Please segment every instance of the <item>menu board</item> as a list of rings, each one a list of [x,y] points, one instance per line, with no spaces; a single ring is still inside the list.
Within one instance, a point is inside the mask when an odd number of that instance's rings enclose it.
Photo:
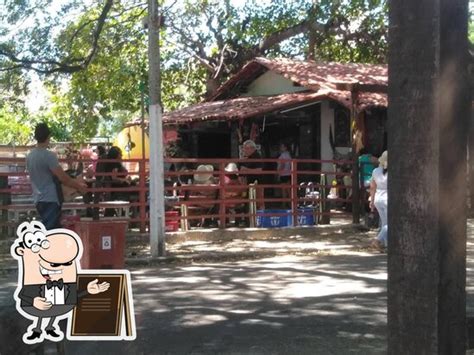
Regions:
[[[134,337],[134,320],[131,290],[129,283],[128,275],[123,273],[98,273],[96,274],[81,274],[77,276],[78,290],[86,290],[88,282],[98,279],[99,283],[107,282],[111,285],[107,291],[97,294],[87,294],[83,297],[79,298],[78,303],[73,312],[70,337],[92,337],[96,338],[105,337]]]

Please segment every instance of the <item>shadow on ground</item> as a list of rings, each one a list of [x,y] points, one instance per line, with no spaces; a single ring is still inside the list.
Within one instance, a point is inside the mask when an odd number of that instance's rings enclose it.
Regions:
[[[386,255],[359,253],[359,255],[281,256],[265,259],[218,263],[205,263],[186,265],[162,265],[156,268],[134,269],[132,274],[138,337],[134,342],[64,342],[66,354],[251,354],[380,354],[385,352],[386,306]],[[11,300],[14,284],[11,274],[0,292],[0,354],[27,353],[29,349],[20,344],[22,334],[28,323],[15,315]],[[55,354],[56,348],[50,343],[46,343],[44,351]]]

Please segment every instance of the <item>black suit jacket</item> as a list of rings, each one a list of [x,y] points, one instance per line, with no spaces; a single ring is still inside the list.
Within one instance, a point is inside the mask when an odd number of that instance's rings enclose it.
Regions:
[[[24,285],[19,294],[19,297],[21,300],[20,306],[23,307],[32,306],[34,298],[39,297],[44,298],[46,285],[44,284],[38,284],[36,285]],[[77,283],[64,283],[65,301],[64,305],[76,305],[79,298],[87,294],[87,290],[82,291],[78,295],[77,288]]]

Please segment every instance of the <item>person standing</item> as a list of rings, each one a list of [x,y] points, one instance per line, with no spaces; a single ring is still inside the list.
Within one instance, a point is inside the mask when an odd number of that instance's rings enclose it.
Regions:
[[[227,164],[225,168],[224,183],[225,189],[224,198],[229,200],[236,199],[241,199],[246,197],[247,193],[247,188],[246,188],[238,174],[239,172],[238,167],[236,163],[231,162]],[[246,207],[244,203],[238,202],[240,203],[225,203],[227,219],[228,221],[229,217],[229,212],[232,213],[241,214],[245,213],[245,209]],[[244,226],[245,222],[241,216],[237,216],[239,217],[235,217],[235,226]]]
[[[379,158],[379,166],[373,170],[372,177],[370,184],[370,207],[372,211],[376,208],[380,217],[380,230],[376,240],[371,244],[378,249],[382,249],[387,247],[388,238],[388,211],[387,207],[388,197],[387,189],[388,169],[388,154],[385,150]]]
[[[249,162],[245,161],[239,164],[239,170],[246,178],[247,184],[251,184],[258,183],[262,182],[264,177],[262,174],[254,174],[263,171],[263,163],[258,161]],[[257,149],[255,142],[251,140],[246,140],[243,144],[243,154],[245,159],[261,159],[261,156]],[[256,190],[257,204],[259,209],[264,209],[264,192],[263,188],[259,188],[257,185]]]
[[[26,168],[29,174],[33,192],[33,198],[35,206],[43,224],[47,230],[60,228],[61,208],[63,202],[61,184],[68,186],[77,190],[82,193],[86,193],[86,184],[80,180],[76,180],[67,175],[60,165],[56,154],[48,150],[51,133],[47,123],[40,123],[35,127],[34,136],[37,142],[37,146],[26,156]]]
[[[370,186],[370,182],[372,177],[372,173],[378,163],[378,159],[368,152],[366,148],[362,148],[359,153],[360,154],[358,159],[361,179],[361,188],[367,188]]]
[[[280,143],[280,154],[278,158],[277,170],[278,174],[278,180],[280,184],[284,184],[286,185],[290,184],[291,180],[291,162],[287,160],[291,159],[291,155],[288,149],[288,146],[284,143]],[[289,199],[290,195],[290,189],[285,187],[286,188],[282,188],[282,198]],[[287,200],[282,203],[287,207],[292,205]]]

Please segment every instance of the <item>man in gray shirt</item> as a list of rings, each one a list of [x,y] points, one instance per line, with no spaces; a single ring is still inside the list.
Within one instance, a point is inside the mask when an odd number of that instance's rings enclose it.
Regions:
[[[83,193],[86,193],[86,183],[73,179],[67,175],[59,164],[56,154],[48,150],[48,147],[51,133],[46,123],[39,123],[35,129],[35,138],[37,141],[37,147],[32,150],[26,158],[26,167],[29,174],[33,190],[33,197],[35,205],[43,223],[47,230],[61,227],[60,220],[61,215],[62,197],[60,183],[69,186]]]

